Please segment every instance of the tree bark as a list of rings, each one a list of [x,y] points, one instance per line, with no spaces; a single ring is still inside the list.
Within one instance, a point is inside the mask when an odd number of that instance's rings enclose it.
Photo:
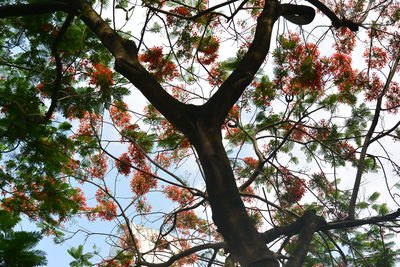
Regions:
[[[289,259],[285,266],[286,267],[295,267],[302,266],[305,260],[308,253],[310,244],[312,240],[314,233],[319,229],[321,225],[325,224],[325,220],[321,217],[316,215],[315,210],[311,210],[304,213],[304,214],[298,221],[301,226],[301,228],[295,250]]]
[[[146,97],[171,123],[185,134],[197,150],[206,178],[206,184],[209,202],[211,207],[215,224],[227,243],[230,250],[240,262],[241,266],[258,267],[264,266],[278,267],[279,263],[273,256],[272,252],[268,249],[261,235],[256,229],[248,215],[239,194],[232,169],[222,142],[220,126],[226,114],[232,106],[217,110],[213,105],[196,106],[183,104],[172,98],[138,62],[134,44],[122,38],[112,30],[90,6],[83,2],[81,8],[81,18],[99,37],[105,45],[116,58],[116,69],[137,87]],[[276,19],[276,15],[272,18],[271,9],[268,15],[264,13],[263,22],[267,29],[259,30],[259,37],[264,30],[267,35],[262,37],[263,42],[257,42],[256,48],[250,48],[251,58],[257,58],[258,66],[254,66],[254,70],[247,74],[244,82],[240,77],[238,82],[232,82],[237,91],[234,97],[230,97],[230,102],[234,103],[249,83],[265,57],[268,50],[272,25]],[[214,101],[214,105],[220,105],[225,102]],[[262,54],[255,51],[259,49],[263,50]],[[231,79],[232,81],[236,79],[235,75]],[[261,48],[263,44],[267,46]]]
[[[229,250],[236,256],[242,266],[256,267],[261,266],[279,267],[279,263],[274,257],[272,252],[268,248],[265,242],[248,215],[239,193],[231,166],[223,145],[220,128],[211,126],[206,120],[198,119],[191,124],[196,127],[191,131],[187,133],[189,139],[196,149],[205,175],[208,198],[212,211],[213,220],[217,226],[219,232],[221,233],[228,245]]]

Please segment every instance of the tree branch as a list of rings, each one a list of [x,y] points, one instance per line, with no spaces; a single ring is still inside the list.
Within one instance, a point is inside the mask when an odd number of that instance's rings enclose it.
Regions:
[[[176,261],[199,251],[207,249],[211,249],[218,250],[225,247],[226,246],[225,242],[221,242],[217,243],[211,243],[199,245],[188,249],[178,253],[174,255],[167,261],[163,263],[158,263],[158,264],[141,261],[138,262],[138,266],[160,267],[166,267],[170,266]]]
[[[231,108],[239,98],[245,89],[251,82],[254,76],[259,69],[265,58],[269,50],[273,25],[280,15],[280,6],[278,2],[274,0],[275,1],[267,1],[264,8],[257,21],[256,31],[253,41],[248,50],[238,65],[238,66],[223,83],[215,94],[210,99],[207,103],[203,105],[209,115],[208,118],[213,120],[215,124],[221,124]]]
[[[0,6],[0,18],[14,17],[18,16],[22,16],[37,15],[59,11],[63,11],[69,13],[74,11],[75,9],[74,5],[72,5],[65,1],[46,1],[42,2],[28,4],[22,4],[10,5]]]
[[[331,222],[321,227],[320,230],[325,230],[340,229],[351,228],[360,226],[368,224],[377,224],[377,223],[393,221],[400,217],[400,209],[396,210],[398,211],[382,216],[377,216],[363,219],[355,220],[348,220],[333,222]]]
[[[58,46],[62,38],[68,29],[72,22],[76,14],[70,13],[67,17],[60,30],[52,46],[52,53],[55,59],[56,67],[56,78],[53,85],[51,99],[51,103],[45,115],[40,123],[46,122],[50,119],[54,112],[56,108],[58,101],[58,94],[62,84],[62,61],[60,55],[58,51]]]
[[[174,98],[165,91],[160,84],[139,62],[137,56],[137,48],[135,42],[123,38],[105,22],[95,10],[85,1],[81,1],[80,6],[80,17],[83,21],[99,38],[103,44],[112,54],[115,58],[115,69],[130,81],[155,107],[163,115],[180,130],[188,128],[188,121],[196,111],[193,105],[187,105],[182,103]]]
[[[321,224],[315,231],[325,231],[337,229],[344,229],[357,227],[368,224],[377,224],[377,223],[393,221],[400,217],[400,209],[396,210],[398,211],[382,216],[378,216],[356,220],[348,220],[338,221]],[[297,220],[291,224],[279,227],[273,228],[261,234],[267,244],[275,240],[281,236],[292,236],[300,233],[302,226],[306,220],[303,218],[309,216],[309,213],[306,212]]]
[[[314,234],[320,227],[320,226],[326,224],[325,220],[321,217],[316,215],[315,211],[311,210],[306,212],[301,218],[302,222],[303,225],[301,230],[299,236],[294,253],[291,256],[285,266],[288,267],[293,267],[302,266],[305,259],[309,250],[309,246],[312,240]]]
[[[305,0],[310,3],[320,10],[323,13],[331,20],[332,24],[335,28],[345,27],[349,28],[352,31],[358,31],[359,25],[360,24],[351,21],[344,18],[343,19],[339,19],[336,14],[332,11],[324,4],[318,0]]]
[[[388,89],[396,71],[400,61],[400,56],[398,56],[389,74],[385,84],[377,100],[374,116],[369,129],[365,138],[360,154],[355,180],[351,197],[349,204],[349,209],[348,213],[349,219],[354,219],[355,215],[355,208],[362,176],[364,171],[365,165],[365,159],[368,148],[371,143],[372,136],[378,123],[382,106],[383,99]]]

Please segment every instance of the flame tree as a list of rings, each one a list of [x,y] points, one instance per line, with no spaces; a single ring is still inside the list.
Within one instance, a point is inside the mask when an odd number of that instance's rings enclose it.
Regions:
[[[4,0],[0,5],[0,66],[0,132],[2,209],[15,213],[24,214],[39,222],[45,232],[60,236],[59,228],[76,216],[86,216],[90,221],[103,220],[112,221],[119,225],[119,233],[108,233],[119,251],[115,257],[99,264],[111,266],[172,266],[200,264],[199,260],[207,258],[208,266],[224,259],[226,266],[361,266],[393,266],[399,253],[392,236],[398,231],[399,169],[396,143],[400,137],[397,113],[400,106],[399,85],[396,80],[400,56],[400,9],[397,1],[355,1],[313,0],[285,3],[273,0],[187,1],[145,0],[139,1],[117,0]],[[159,221],[160,233],[148,239],[154,246],[144,251],[131,223],[138,216],[143,221]],[[151,197],[162,197],[173,203],[172,208],[151,207]],[[161,263],[148,262],[145,254],[163,255]],[[138,91],[149,101],[144,108],[138,104]],[[172,246],[178,248],[169,255],[166,248]],[[385,193],[385,200],[379,200],[380,192]]]

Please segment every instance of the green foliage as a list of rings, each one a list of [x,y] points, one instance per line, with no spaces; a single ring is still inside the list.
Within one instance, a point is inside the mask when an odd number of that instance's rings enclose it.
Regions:
[[[271,101],[275,99],[276,93],[276,88],[275,88],[273,83],[269,80],[268,76],[262,76],[260,80],[260,81],[252,92],[252,96],[254,104],[258,107],[262,108],[266,106],[270,105]]]
[[[367,125],[367,121],[368,123],[372,118],[371,112],[364,102],[358,107],[354,106],[353,108],[352,106],[352,113],[346,121],[345,125],[346,125],[345,137],[350,137],[354,136],[357,138],[355,138],[357,145],[361,146],[363,132]]]
[[[257,124],[256,125],[257,129],[263,130],[266,129],[273,131],[273,129],[275,129],[276,124],[278,124],[281,120],[281,116],[277,114],[272,114],[268,116],[266,116],[265,112],[261,112],[257,114],[256,119]]]
[[[14,231],[13,228],[20,220],[18,217],[4,210],[0,210],[0,266],[9,267],[31,267],[45,265],[47,262],[44,251],[33,249],[42,238],[42,234],[38,232]]]
[[[250,135],[251,137],[253,133],[252,132],[253,130],[251,126],[249,125],[245,125],[241,128],[236,128],[228,129],[228,133],[225,137],[226,140],[229,140],[231,145],[236,146],[239,144],[246,142],[249,143],[250,141]]]
[[[380,194],[379,192],[374,192],[368,199],[370,202],[374,202],[379,198]]]
[[[321,101],[321,105],[325,107],[329,110],[333,111],[337,105],[338,101],[338,97],[340,97],[336,94],[329,94],[326,98]]]
[[[93,264],[89,261],[94,255],[91,253],[83,253],[83,245],[79,245],[77,248],[73,248],[73,247],[67,250],[67,252],[75,259],[68,264],[72,267],[76,267],[93,266]]]
[[[222,67],[223,68],[228,71],[233,71],[237,66],[243,56],[243,51],[239,50],[236,55],[236,57],[232,57],[225,60],[220,63]]]

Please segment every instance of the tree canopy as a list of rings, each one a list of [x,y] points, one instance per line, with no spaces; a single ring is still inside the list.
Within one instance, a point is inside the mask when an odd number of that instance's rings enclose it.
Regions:
[[[37,221],[43,233],[54,235],[60,242],[75,230],[65,228],[74,220],[107,221],[116,225],[112,232],[96,233],[85,230],[87,237],[97,234],[107,236],[106,241],[117,250],[110,258],[95,260],[95,253],[83,254],[83,246],[68,251],[75,259],[72,265],[129,266],[151,266],[214,265],[256,267],[265,266],[394,266],[400,254],[395,237],[399,230],[400,204],[399,125],[400,89],[398,81],[400,53],[400,2],[391,0],[362,1],[310,0],[301,1],[251,0],[209,1],[204,0],[3,0],[0,6],[0,159],[1,209]],[[142,241],[144,232],[133,229],[138,224],[159,229]]]

